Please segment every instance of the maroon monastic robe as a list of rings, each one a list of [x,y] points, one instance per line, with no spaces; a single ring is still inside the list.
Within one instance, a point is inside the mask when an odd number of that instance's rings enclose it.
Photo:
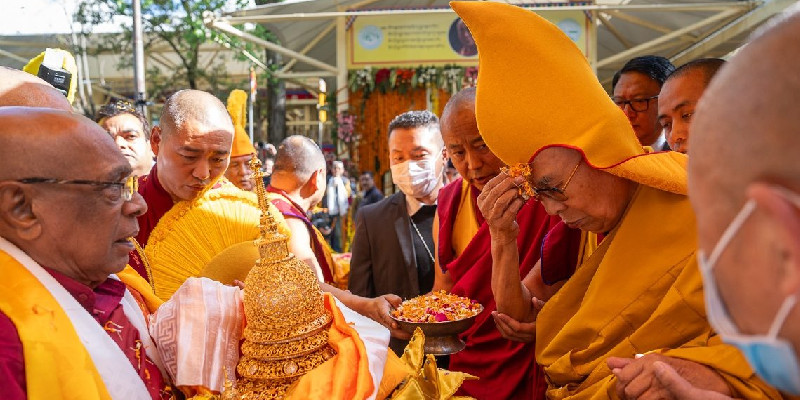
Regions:
[[[136,237],[137,242],[144,248],[151,233],[161,218],[173,207],[174,203],[170,195],[161,185],[157,176],[157,168],[155,164],[149,174],[139,178],[139,185],[138,192],[144,199],[148,207],[146,212],[137,218],[139,226],[139,233]],[[136,249],[129,254],[129,265],[139,273],[143,277],[149,281],[149,277],[145,267]]]
[[[308,217],[303,209],[289,198],[284,191],[268,185],[267,191],[274,194],[280,198],[272,198],[271,202],[282,214],[285,218],[295,218],[300,220],[306,225],[311,241],[311,247],[321,268],[325,283],[334,284],[333,275],[333,261],[330,251],[326,249],[326,244],[324,238]]]
[[[171,390],[163,378],[158,368],[146,354],[142,347],[139,332],[124,313],[121,302],[127,285],[110,277],[93,289],[52,269],[44,268],[104,329],[115,343],[119,346],[141,378],[153,400],[166,400],[172,398]],[[27,400],[27,395],[23,346],[14,323],[0,311],[0,398],[7,400]],[[132,288],[128,288],[133,296],[140,304],[144,303],[141,295]],[[57,374],[58,370],[51,373]]]

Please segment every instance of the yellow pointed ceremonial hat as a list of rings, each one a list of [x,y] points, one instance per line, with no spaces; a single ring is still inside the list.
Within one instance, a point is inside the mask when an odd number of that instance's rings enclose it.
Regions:
[[[616,106],[600,84],[586,58],[579,49],[558,27],[531,11],[512,5],[494,2],[473,2],[457,1],[449,3],[468,27],[478,47],[479,65],[476,98],[476,116],[479,130],[489,148],[508,165],[531,162],[541,150],[554,146],[568,147],[582,152],[587,163],[593,167],[630,180],[666,191],[687,194],[686,156],[676,152],[648,153],[639,143],[624,113]]]
[[[241,156],[251,154],[256,154],[256,151],[251,141],[244,128],[246,116],[247,98],[247,94],[243,90],[235,89],[229,95],[226,107],[231,117],[234,127],[235,133],[231,153],[231,157]]]
[[[231,157],[235,157],[240,156],[251,154],[256,154],[256,151],[249,137],[243,128],[235,124],[235,133],[231,153]]]

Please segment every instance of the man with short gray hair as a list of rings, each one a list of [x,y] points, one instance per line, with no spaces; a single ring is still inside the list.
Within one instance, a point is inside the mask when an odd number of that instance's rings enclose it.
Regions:
[[[159,371],[163,366],[149,335],[145,314],[153,311],[144,305],[155,305],[151,289],[136,273],[125,267],[132,247],[131,238],[138,230],[136,217],[145,212],[146,204],[136,191],[130,166],[107,134],[92,121],[74,113],[46,108],[2,107],[0,111],[0,389],[3,399],[98,398],[162,399],[170,398],[167,377]]]

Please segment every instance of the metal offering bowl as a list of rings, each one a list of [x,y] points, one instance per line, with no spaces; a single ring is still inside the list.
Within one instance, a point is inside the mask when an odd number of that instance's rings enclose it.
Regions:
[[[476,318],[483,310],[481,307],[481,311],[474,315],[465,319],[453,321],[442,322],[420,323],[404,321],[391,317],[403,331],[413,334],[417,327],[421,328],[425,336],[424,350],[425,354],[440,355],[447,355],[457,353],[465,348],[465,342],[457,336],[472,326]]]

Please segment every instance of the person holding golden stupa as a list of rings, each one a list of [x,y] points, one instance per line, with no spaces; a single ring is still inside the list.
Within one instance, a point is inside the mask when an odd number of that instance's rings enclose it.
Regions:
[[[166,301],[190,277],[211,276],[200,272],[216,257],[224,261],[229,254],[221,254],[229,248],[236,248],[246,252],[249,261],[237,279],[242,281],[258,256],[253,240],[258,236],[258,223],[261,212],[255,194],[240,190],[222,177],[231,143],[224,140],[232,136],[231,119],[219,100],[204,91],[183,90],[171,96],[164,108],[160,127],[155,127],[151,141],[157,145],[158,160],[151,173],[140,181],[139,191],[148,203],[148,212],[139,217],[140,231],[137,237],[144,248],[132,253],[131,265],[150,281],[157,296]],[[267,208],[279,225],[279,229],[291,239],[290,250],[302,260],[312,266],[322,282],[323,290],[332,293],[351,308],[389,327],[397,328],[389,316],[391,305],[399,305],[400,298],[386,296],[374,299],[358,297],[330,285],[345,280],[348,272],[333,262],[324,241],[298,219],[285,218],[273,203]],[[318,202],[325,189],[324,160],[320,166],[313,161],[324,158],[315,143],[302,142],[301,150],[278,158],[287,166],[307,168],[306,164],[312,165],[312,172],[289,186],[280,186],[299,173],[294,169],[275,171],[273,181],[287,193],[293,206],[299,201],[309,207]],[[323,274],[326,269],[316,265],[323,259],[330,275]],[[226,261],[218,271],[229,271]],[[234,282],[217,277],[224,283]],[[195,149],[196,154],[186,158]],[[321,176],[319,180],[310,178]]]
[[[468,375],[437,370],[432,356],[423,364],[422,339],[418,336],[401,360],[388,349],[389,332],[379,324],[352,311],[329,294],[323,293],[313,271],[289,251],[288,237],[280,231],[278,223],[271,213],[264,212],[260,218],[260,233],[256,243],[259,257],[245,279],[243,298],[239,289],[205,278],[190,278],[151,319],[151,331],[175,384],[186,394],[197,398],[254,399],[292,398],[301,399],[358,399],[377,398],[414,399],[423,397],[441,399],[451,398],[463,380],[470,379]],[[260,207],[266,211],[270,205],[258,171],[256,181]],[[254,169],[258,170],[258,162],[254,159]]]
[[[703,301],[703,286],[695,258],[697,249],[694,216],[687,197],[686,156],[675,152],[648,153],[638,142],[626,118],[601,87],[584,55],[559,28],[532,12],[515,6],[491,2],[452,2],[452,6],[472,32],[479,50],[479,75],[476,99],[476,114],[479,130],[489,148],[512,169],[487,183],[477,202],[490,227],[493,260],[492,287],[497,304],[498,328],[510,337],[515,329],[535,329],[536,360],[543,367],[549,383],[547,398],[556,399],[667,397],[654,374],[653,364],[658,361],[669,365],[695,386],[740,398],[780,398],[780,394],[757,378],[737,349],[724,343],[709,325]],[[557,215],[569,226],[583,231],[583,249],[578,267],[561,288],[549,299],[534,291],[528,276],[520,283],[515,214],[525,202],[520,193],[538,198],[549,214]]]
[[[230,162],[224,175],[228,180],[239,188],[246,191],[254,191],[253,171],[251,170],[250,160],[258,154],[244,128],[246,116],[247,99],[247,95],[243,90],[235,89],[230,94],[227,100],[227,109],[233,122],[235,132],[230,155]]]

